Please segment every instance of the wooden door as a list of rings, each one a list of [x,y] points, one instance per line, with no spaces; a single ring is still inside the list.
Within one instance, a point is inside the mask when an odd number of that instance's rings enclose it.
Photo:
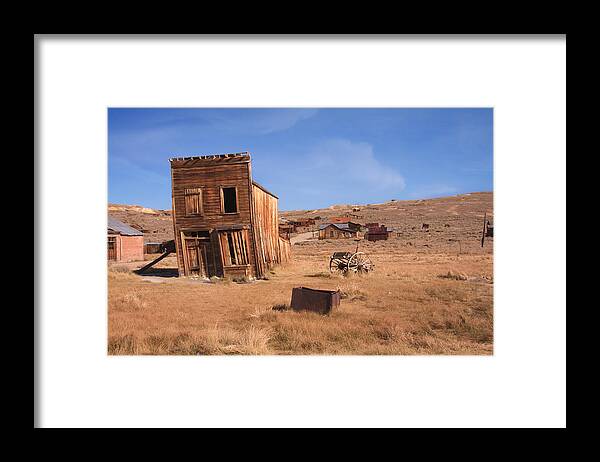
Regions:
[[[184,242],[185,243],[184,247],[186,254],[185,254],[187,266],[187,271],[188,275],[193,275],[203,277],[207,277],[208,273],[207,264],[208,251],[207,253],[208,244],[206,241],[192,237],[185,237]]]
[[[108,236],[108,249],[107,247],[108,255],[108,259],[109,261],[113,261],[117,259],[116,244],[116,237],[112,236]]]

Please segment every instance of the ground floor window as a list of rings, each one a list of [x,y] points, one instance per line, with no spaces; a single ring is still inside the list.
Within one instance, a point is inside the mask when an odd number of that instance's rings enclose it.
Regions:
[[[248,248],[247,241],[247,230],[241,230],[239,231],[224,231],[220,233],[220,239],[223,258],[223,266],[241,265],[245,265],[249,264]]]

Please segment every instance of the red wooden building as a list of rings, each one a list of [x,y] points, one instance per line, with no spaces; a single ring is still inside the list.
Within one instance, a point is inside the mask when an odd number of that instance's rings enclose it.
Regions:
[[[107,256],[109,261],[125,262],[134,261],[139,261],[144,260],[144,250],[143,233],[140,231],[108,215],[108,224],[107,229],[108,233],[107,242]]]
[[[379,225],[379,223],[368,223],[364,226],[368,229],[365,235],[365,239],[372,241],[383,240],[387,240],[389,235],[391,231],[387,229],[387,227],[383,225]]]

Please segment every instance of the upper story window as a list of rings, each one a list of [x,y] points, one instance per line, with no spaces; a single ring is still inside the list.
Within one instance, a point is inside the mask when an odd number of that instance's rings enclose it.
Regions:
[[[229,213],[238,213],[238,208],[237,187],[221,187],[221,207],[222,213],[228,214]]]
[[[202,188],[186,188],[185,191],[185,215],[203,215],[202,196]]]

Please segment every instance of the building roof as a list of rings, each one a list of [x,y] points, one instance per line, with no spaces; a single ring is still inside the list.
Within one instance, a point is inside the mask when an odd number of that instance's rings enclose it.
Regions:
[[[107,229],[122,235],[133,236],[143,236],[142,232],[108,215],[108,224]]]
[[[261,185],[256,182],[253,179],[252,184],[262,190],[266,193],[272,196],[277,199],[279,197],[269,191]]]
[[[174,161],[181,160],[179,161],[188,160],[214,160],[236,158],[249,158],[250,156],[246,150],[245,152],[233,153],[218,154],[202,155],[193,156],[175,157],[170,158],[169,161]]]
[[[320,230],[324,229],[330,226],[333,226],[337,228],[342,231],[346,231],[355,232],[355,229],[351,228],[348,223],[327,223],[319,226]]]
[[[177,157],[173,157],[169,159],[171,168],[186,168],[203,167],[229,165],[245,163],[251,163],[250,154],[247,152],[241,152],[239,153],[220,154]]]

